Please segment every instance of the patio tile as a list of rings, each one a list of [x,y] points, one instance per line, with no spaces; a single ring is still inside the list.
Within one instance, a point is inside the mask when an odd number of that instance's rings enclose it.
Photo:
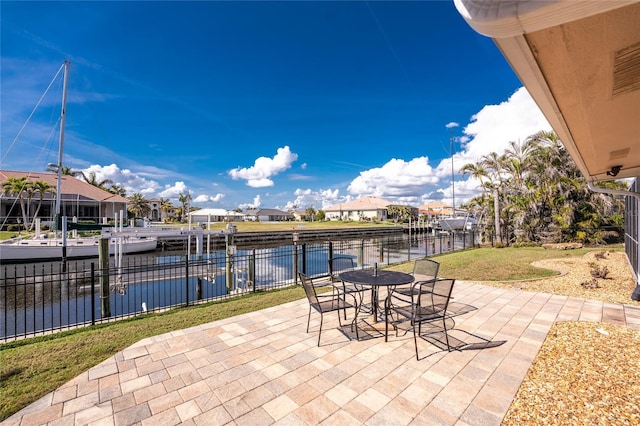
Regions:
[[[270,390],[265,387],[259,387],[261,388],[256,388],[249,391],[240,396],[245,403],[254,410],[262,406],[269,401],[277,397]]]
[[[239,426],[248,426],[265,425],[269,425],[274,424],[273,418],[261,407],[257,408],[235,419],[235,424]]]
[[[147,403],[150,409],[152,414],[158,414],[175,407],[183,403],[184,402],[177,391],[174,391],[157,397],[148,401]]]
[[[504,415],[497,415],[476,406],[475,403],[472,403],[460,418],[460,424],[466,424],[472,426],[499,426],[502,422]]]
[[[151,416],[151,412],[149,408],[146,404],[135,405],[122,411],[116,412],[114,415],[114,424],[117,426],[122,426],[135,424],[142,421],[147,418]]]
[[[73,399],[77,397],[77,389],[76,385],[71,387],[64,387],[54,391],[52,401],[53,404],[62,403],[69,400]]]
[[[193,399],[205,393],[211,392],[211,390],[207,383],[203,381],[199,381],[178,390],[178,392],[184,401]]]
[[[115,414],[135,406],[136,404],[133,394],[129,393],[115,398],[112,401],[112,406]]]
[[[134,379],[126,381],[121,383],[121,387],[123,394],[132,393],[139,389],[145,388],[146,387],[151,386],[151,381],[149,376],[145,376]]]
[[[167,410],[166,410],[147,418],[143,419],[141,423],[144,426],[156,426],[161,425],[165,426],[177,425],[181,423],[181,420],[176,410],[172,408]]]
[[[75,424],[79,424],[82,425],[90,423],[90,422],[106,418],[110,418],[113,414],[111,403],[99,404],[78,412],[75,415]]]
[[[506,340],[506,344],[490,349],[447,353],[428,341],[419,340],[420,361],[416,361],[412,335],[392,332],[387,343],[381,338],[351,341],[339,330],[337,317],[325,317],[321,347],[317,346],[318,317],[312,318],[312,333],[305,333],[307,300],[290,302],[281,306],[145,339],[80,375],[5,421],[3,425],[42,423],[59,424],[169,424],[202,425],[231,423],[238,425],[274,424],[293,425],[300,424],[439,425],[499,425],[553,322],[564,320],[598,320],[640,328],[640,308],[524,291],[500,289],[458,281],[453,293],[456,301],[478,308],[456,318],[456,328],[490,340]]]
[[[282,395],[268,402],[263,405],[263,409],[275,420],[279,420],[286,416],[290,413],[294,411],[299,408],[299,405],[295,402],[287,395]]]
[[[70,400],[63,403],[63,415],[67,415],[81,411],[99,404],[99,392],[95,392],[90,394],[84,395],[74,399]]]
[[[45,407],[39,410],[27,414],[22,418],[22,423],[26,425],[45,424],[49,422],[53,421],[58,418],[64,416],[62,402],[54,405]]]
[[[229,383],[213,389],[213,392],[220,400],[223,403],[234,398],[239,396],[247,391],[238,381],[234,381]]]
[[[309,403],[295,410],[293,413],[308,424],[319,424],[329,417],[339,409],[339,407],[323,395],[320,395]]]
[[[188,401],[176,406],[175,409],[178,414],[180,418],[181,422],[185,422],[186,420],[191,419],[201,414],[202,412],[196,401]]]
[[[164,395],[166,391],[162,383],[158,383],[151,385],[147,386],[133,392],[136,404],[140,404],[146,402],[159,396]]]

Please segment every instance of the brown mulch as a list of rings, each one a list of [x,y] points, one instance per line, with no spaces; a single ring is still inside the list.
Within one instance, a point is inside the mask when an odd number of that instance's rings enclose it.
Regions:
[[[640,330],[610,324],[590,322],[559,322],[554,324],[528,372],[502,423],[508,425],[640,425]],[[538,262],[535,266],[562,271],[560,276],[538,280],[512,282],[482,283],[488,285],[570,296],[640,306],[640,302],[631,301],[630,296],[635,286],[625,254],[621,252],[591,252],[582,257]],[[605,278],[593,278],[591,271],[607,273]]]
[[[640,425],[640,331],[619,326],[589,322],[561,322],[554,324],[518,391],[503,421],[502,425]]]
[[[630,297],[635,287],[635,283],[631,274],[625,253],[620,251],[599,251],[588,253],[581,257],[576,257],[560,259],[550,259],[536,262],[532,265],[542,268],[560,271],[560,276],[534,280],[484,283],[489,285],[510,288],[519,288],[527,291],[542,292],[580,298],[600,300],[608,302],[624,304],[640,304],[639,302],[632,301]],[[598,288],[592,288],[591,283],[594,278],[591,274],[592,268],[591,264],[601,270],[605,268],[608,272],[606,278],[596,278]],[[580,285],[584,283],[589,283],[589,285]]]

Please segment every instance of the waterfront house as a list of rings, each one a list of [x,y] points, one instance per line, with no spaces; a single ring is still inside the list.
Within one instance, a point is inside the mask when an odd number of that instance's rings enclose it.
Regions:
[[[116,213],[127,212],[128,199],[119,195],[111,193],[75,177],[63,175],[61,186],[61,215],[70,218],[75,218],[79,221],[89,221],[100,223],[114,219]],[[42,193],[42,203],[37,215],[44,220],[52,220],[55,213],[55,198],[57,177],[56,173],[38,172],[27,172],[0,170],[0,186],[10,178],[15,178],[19,179],[25,177],[32,182],[43,181],[50,185],[51,192]],[[19,194],[3,192],[0,198],[0,224],[17,224],[22,216],[19,198]],[[26,209],[32,216],[40,202],[40,194],[36,193],[29,197],[26,191],[21,194],[26,205]]]
[[[248,209],[244,211],[246,220],[250,221],[269,222],[274,222],[289,221],[294,220],[294,215],[290,213],[277,209]]]
[[[176,207],[169,202],[163,210],[162,200],[157,198],[149,199],[150,211],[150,217],[149,217],[151,221],[164,221],[176,218]]]
[[[245,215],[234,211],[217,208],[207,208],[190,212],[189,216],[192,222],[200,223],[215,222],[223,222],[242,221],[245,219]]]
[[[360,221],[385,221],[388,217],[388,206],[393,205],[388,201],[377,197],[369,196],[365,196],[353,201],[337,204],[324,209],[327,220]]]

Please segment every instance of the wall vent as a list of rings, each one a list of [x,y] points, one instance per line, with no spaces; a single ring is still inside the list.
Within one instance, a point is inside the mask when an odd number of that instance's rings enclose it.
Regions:
[[[613,72],[613,94],[614,96],[634,91],[640,89],[640,42],[623,49],[616,51],[614,55]]]

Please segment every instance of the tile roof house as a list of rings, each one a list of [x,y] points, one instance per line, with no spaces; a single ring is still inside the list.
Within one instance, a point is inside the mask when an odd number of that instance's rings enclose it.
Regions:
[[[169,203],[168,208],[164,209],[162,207],[162,199],[154,198],[149,199],[150,211],[149,216],[151,221],[164,221],[167,219],[174,219],[176,216],[176,207]]]
[[[356,221],[367,220],[382,221],[387,220],[388,216],[387,207],[393,204],[388,201],[380,198],[370,196],[366,196],[353,201],[337,204],[324,209],[327,220],[349,220]]]
[[[245,217],[245,214],[230,210],[227,210],[219,208],[208,208],[204,209],[201,209],[190,212],[189,216],[192,222],[205,223],[209,221],[214,222],[243,221]]]
[[[421,215],[436,216],[452,215],[453,211],[452,206],[441,202],[436,201],[434,202],[427,203],[419,207],[419,212]]]
[[[244,211],[246,220],[258,221],[263,222],[289,221],[294,219],[294,215],[290,213],[276,209],[248,209]]]
[[[126,212],[128,203],[128,199],[101,189],[75,177],[64,175],[62,179],[61,194],[61,215],[71,218],[75,217],[81,221],[93,221],[97,223],[103,222],[103,218],[114,219],[115,213]],[[38,172],[27,172],[0,170],[0,186],[9,178],[21,178],[26,177],[32,181],[44,181],[53,187],[52,192],[43,194],[43,203],[38,215],[40,218],[52,220],[55,213],[55,189],[57,181],[56,173]],[[0,197],[0,223],[16,223],[21,214],[20,206],[16,195],[3,193]],[[39,194],[32,198],[30,211],[33,212],[39,200]]]

